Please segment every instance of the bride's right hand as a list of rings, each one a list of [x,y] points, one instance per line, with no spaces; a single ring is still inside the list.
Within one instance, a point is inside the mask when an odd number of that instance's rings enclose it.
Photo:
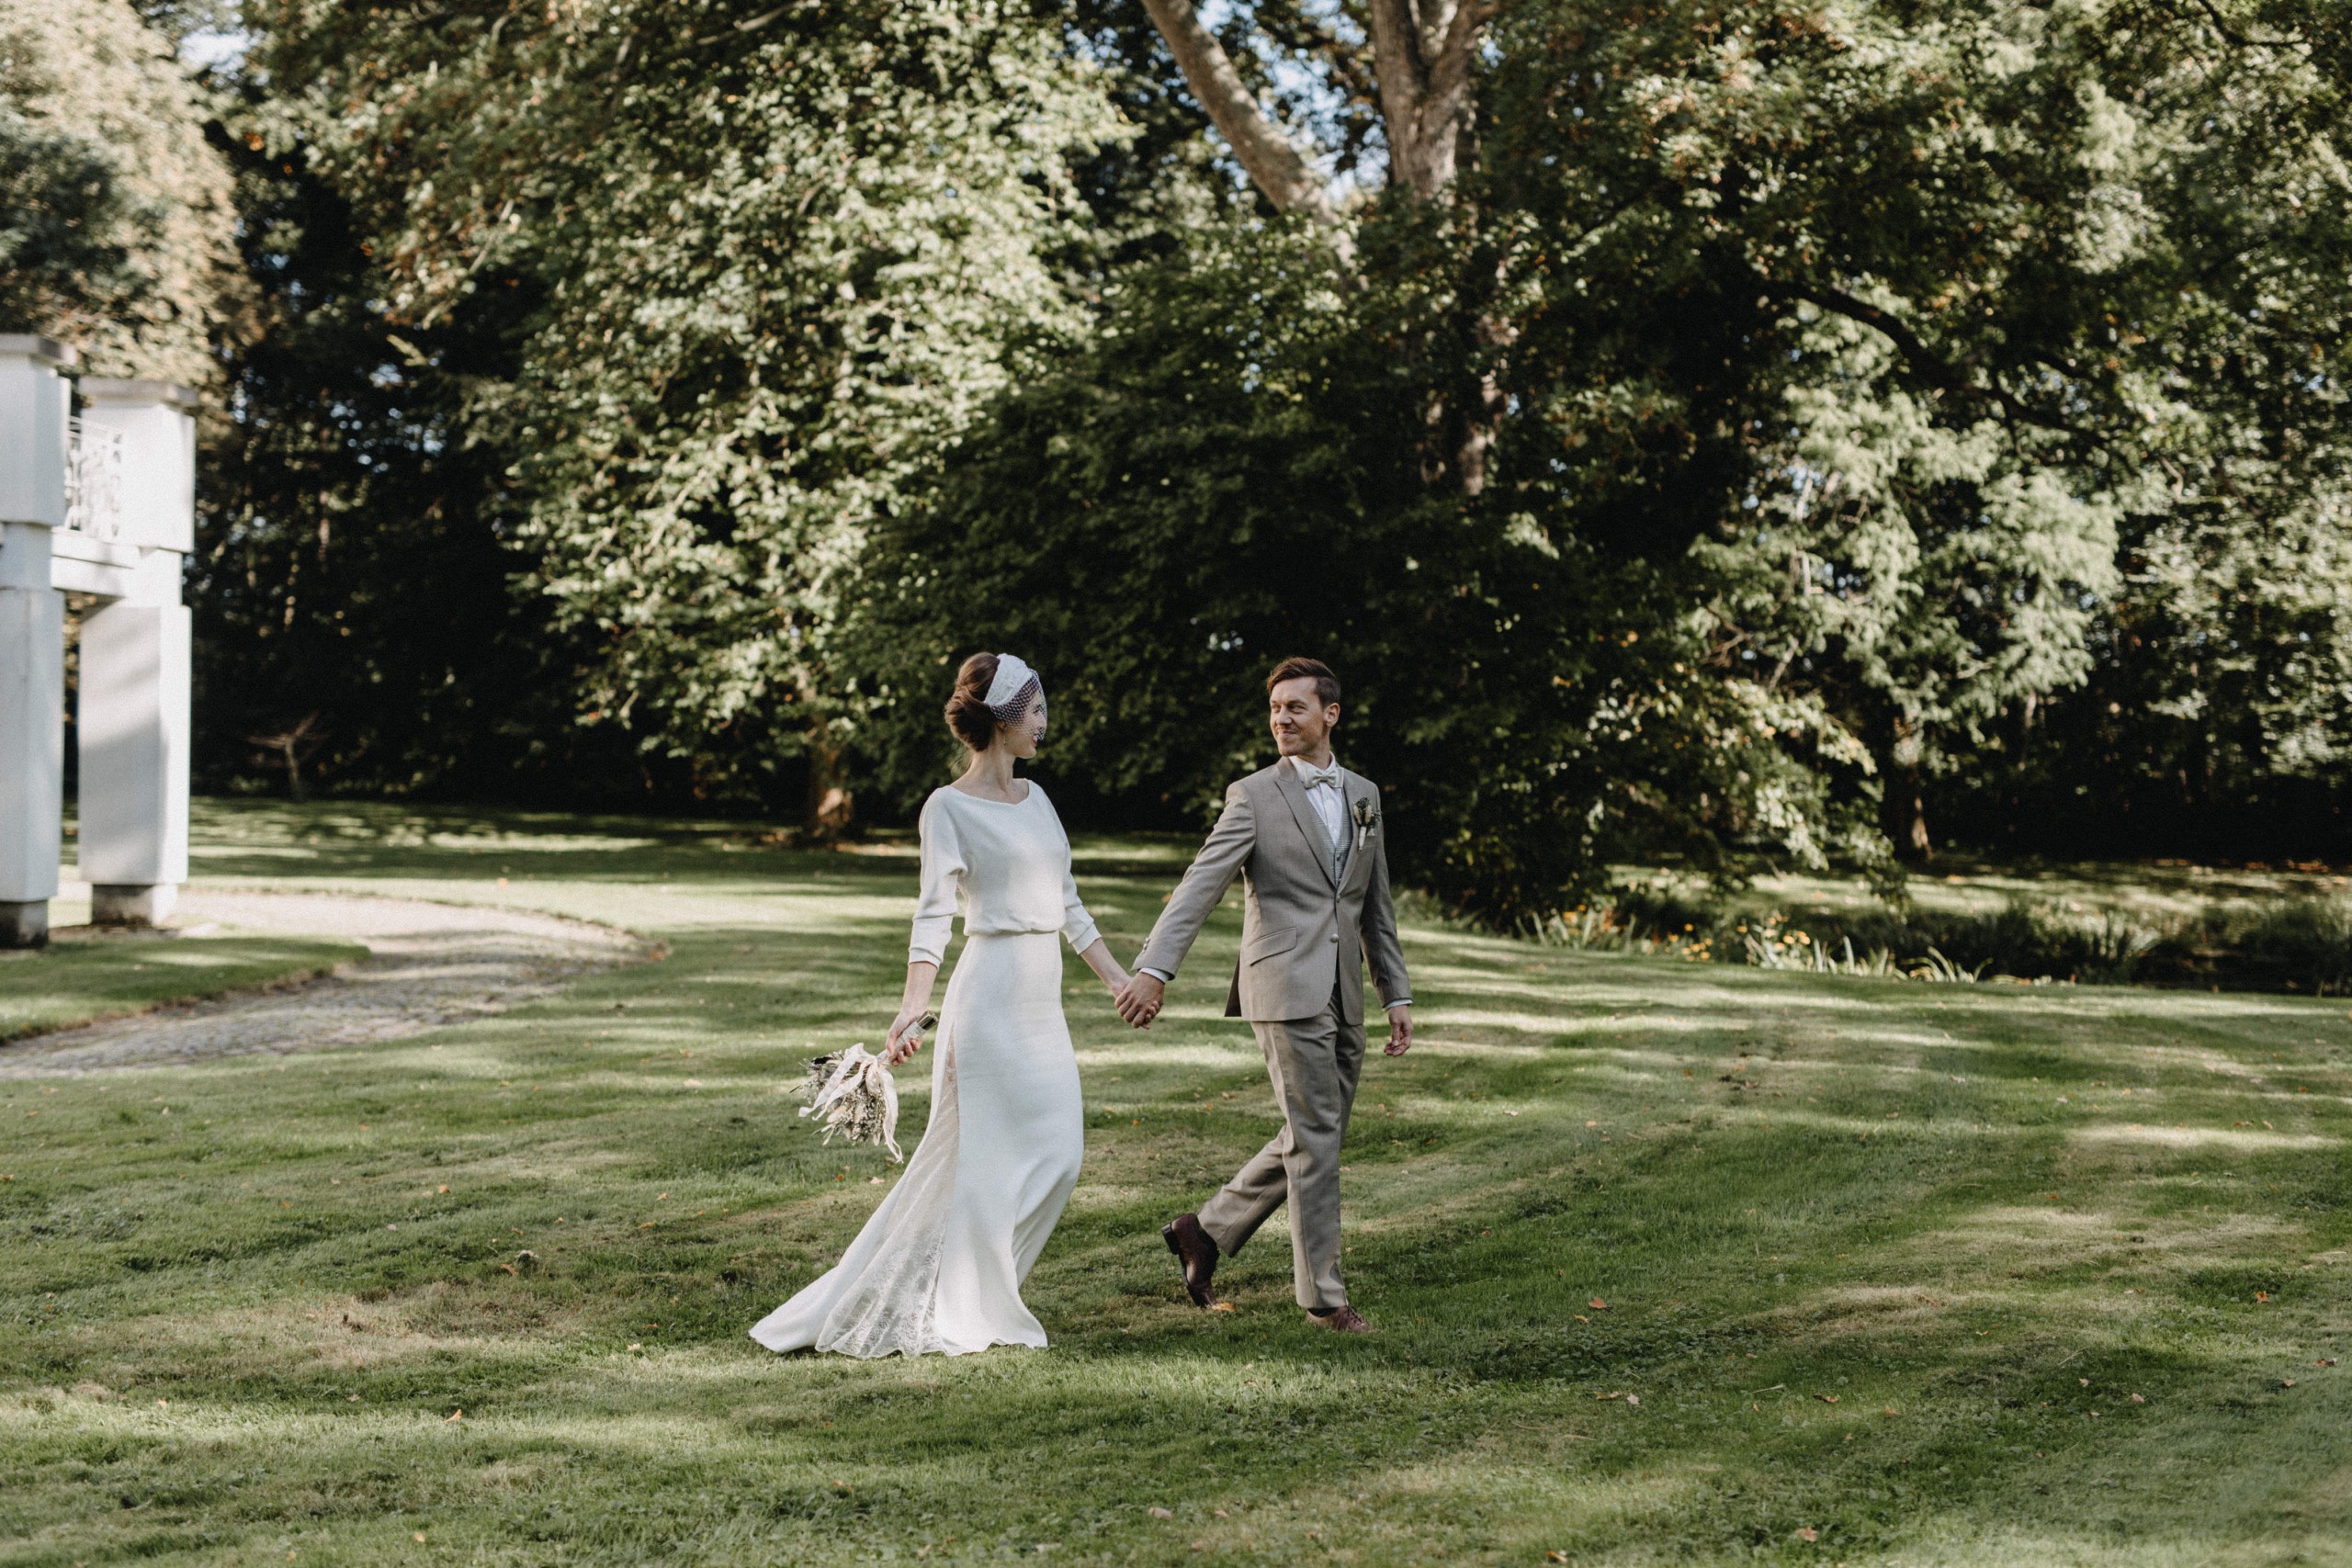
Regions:
[[[922,1037],[918,1034],[906,1038],[922,1015],[922,1009],[903,1008],[891,1025],[887,1037],[884,1059],[886,1066],[894,1067],[912,1056],[921,1046]]]

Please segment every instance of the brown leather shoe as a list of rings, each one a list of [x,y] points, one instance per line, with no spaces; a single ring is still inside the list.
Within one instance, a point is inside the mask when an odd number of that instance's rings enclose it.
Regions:
[[[1337,1333],[1351,1335],[1371,1335],[1376,1331],[1351,1305],[1343,1304],[1328,1314],[1318,1315],[1310,1312],[1306,1315],[1311,1325],[1329,1328]]]
[[[1213,1309],[1220,1304],[1212,1286],[1212,1278],[1220,1255],[1219,1249],[1199,1223],[1196,1213],[1182,1213],[1162,1230],[1162,1238],[1182,1267],[1184,1288],[1195,1306]]]

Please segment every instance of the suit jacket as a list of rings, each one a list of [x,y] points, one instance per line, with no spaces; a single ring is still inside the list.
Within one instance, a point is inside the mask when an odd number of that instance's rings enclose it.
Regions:
[[[1295,769],[1279,761],[1228,786],[1221,816],[1159,919],[1136,966],[1174,975],[1206,919],[1238,875],[1243,881],[1246,901],[1242,946],[1226,1013],[1259,1022],[1309,1018],[1324,1010],[1337,988],[1343,1021],[1361,1024],[1364,958],[1384,1007],[1407,999],[1410,990],[1395,923],[1378,787],[1354,773],[1341,770],[1350,855],[1337,881],[1330,871],[1331,845]],[[1370,824],[1361,844],[1354,844],[1360,818],[1369,813]]]

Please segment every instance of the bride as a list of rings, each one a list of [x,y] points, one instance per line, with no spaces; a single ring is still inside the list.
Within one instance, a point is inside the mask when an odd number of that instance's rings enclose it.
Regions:
[[[777,1352],[812,1348],[858,1357],[977,1352],[999,1344],[1045,1347],[1047,1337],[1018,1292],[1075,1187],[1084,1147],[1080,1077],[1061,1005],[1059,938],[1067,940],[1114,995],[1126,978],[1076,894],[1069,842],[1053,807],[1035,783],[1015,779],[1013,762],[1035,756],[1047,728],[1040,678],[1016,656],[982,654],[964,662],[945,717],[973,755],[960,779],[932,793],[921,814],[921,885],[902,1003],[888,1036],[885,1059],[895,1066],[921,1047],[913,1026],[926,1010],[957,908],[965,914],[966,946],[947,989],[937,1036],[929,1128],[903,1174],[837,1265],[751,1329],[755,1340]]]

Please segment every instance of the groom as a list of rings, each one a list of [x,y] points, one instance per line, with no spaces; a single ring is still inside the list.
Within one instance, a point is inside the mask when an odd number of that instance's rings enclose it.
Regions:
[[[1391,1027],[1385,1054],[1401,1056],[1411,1042],[1410,996],[1391,902],[1378,787],[1334,762],[1329,738],[1340,716],[1339,681],[1323,662],[1296,657],[1278,664],[1268,679],[1271,726],[1281,761],[1228,786],[1221,817],[1164,909],[1116,1002],[1123,1018],[1140,1029],[1160,1011],[1165,990],[1208,917],[1238,874],[1247,898],[1241,952],[1226,1013],[1251,1021],[1284,1116],[1284,1127],[1197,1213],[1182,1214],[1161,1233],[1182,1265],[1187,1292],[1197,1306],[1216,1306],[1212,1276],[1219,1258],[1236,1254],[1272,1213],[1289,1201],[1296,1299],[1314,1323],[1343,1333],[1369,1334],[1371,1325],[1348,1303],[1340,1269],[1340,1152],[1365,1050],[1362,966],[1366,956]]]

